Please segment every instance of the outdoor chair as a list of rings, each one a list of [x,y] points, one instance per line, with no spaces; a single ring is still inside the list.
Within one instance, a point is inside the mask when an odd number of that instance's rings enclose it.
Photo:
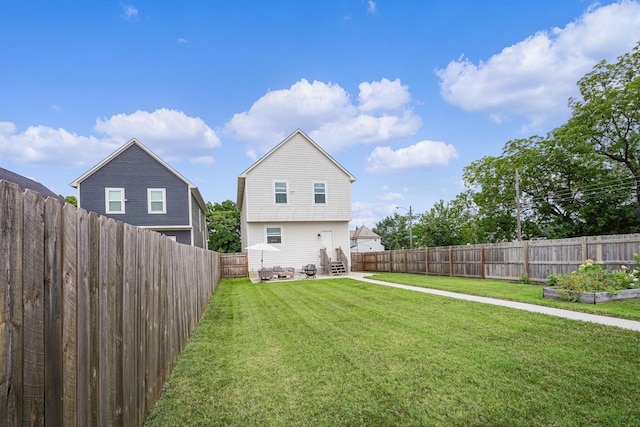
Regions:
[[[261,281],[270,280],[273,278],[274,273],[273,269],[265,268],[263,268],[259,270],[259,276]]]

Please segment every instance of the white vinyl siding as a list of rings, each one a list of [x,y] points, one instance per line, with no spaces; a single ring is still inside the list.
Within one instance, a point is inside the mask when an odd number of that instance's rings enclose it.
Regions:
[[[148,214],[166,214],[166,189],[162,188],[147,188],[148,204]]]
[[[243,210],[246,216],[244,221],[269,223],[275,219],[279,221],[351,221],[351,208],[350,177],[333,162],[301,136],[296,136],[266,158],[246,175],[245,181]],[[275,203],[275,182],[285,182],[287,203]],[[325,204],[315,204],[314,183],[325,183]]]
[[[125,193],[124,188],[105,188],[105,210],[107,214],[125,214]]]
[[[327,203],[326,184],[325,182],[315,182],[313,185],[313,203],[316,204],[325,204]]]
[[[264,223],[249,223],[247,229],[247,246],[265,241],[266,227],[280,227],[282,235],[282,244],[269,243],[277,247],[279,251],[264,251],[264,267],[271,266],[293,267],[298,271],[304,264],[316,264],[319,271],[323,268],[320,264],[320,250],[323,246],[321,238],[317,235],[325,231],[333,231],[333,246],[342,248],[346,255],[350,258],[350,243],[348,222],[320,222]],[[261,251],[247,250],[249,270],[255,270],[260,269]],[[328,253],[331,258],[335,259],[335,251],[330,249]]]

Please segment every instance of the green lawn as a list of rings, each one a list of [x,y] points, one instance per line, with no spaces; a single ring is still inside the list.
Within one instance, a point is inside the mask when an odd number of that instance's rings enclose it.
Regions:
[[[542,293],[543,286],[537,285],[514,283],[505,281],[436,276],[430,276],[413,274],[391,273],[375,273],[368,277],[378,280],[415,286],[488,297],[521,302],[590,313],[636,320],[640,320],[640,300],[619,301],[605,304],[587,304],[575,302],[559,301],[543,298]]]
[[[146,420],[145,426],[362,426],[417,425],[423,426],[608,425],[637,425],[640,419],[638,362],[640,358],[640,333],[615,328],[364,283],[345,278],[252,284],[247,280],[222,280],[212,298],[208,311],[178,360],[163,395]]]

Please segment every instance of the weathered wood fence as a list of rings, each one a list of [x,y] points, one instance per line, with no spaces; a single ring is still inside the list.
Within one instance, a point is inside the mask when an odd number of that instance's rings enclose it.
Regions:
[[[0,181],[0,426],[35,425],[72,426],[136,426],[141,424],[148,411],[159,396],[164,382],[184,344],[201,317],[220,276],[219,253],[175,243],[161,235],[91,213],[29,191],[23,192],[14,184]]]
[[[246,253],[220,253],[221,277],[224,278],[235,278],[248,277],[248,259]]]
[[[363,253],[351,253],[353,271],[388,272],[398,272],[447,276],[513,280],[518,280],[525,276],[534,282],[543,283],[552,273],[564,273],[576,270],[586,260],[602,261],[606,269],[617,269],[624,265],[631,267],[635,264],[633,253],[640,253],[640,234],[628,234],[584,237],[554,240],[537,240],[503,243],[425,248],[418,249]]]

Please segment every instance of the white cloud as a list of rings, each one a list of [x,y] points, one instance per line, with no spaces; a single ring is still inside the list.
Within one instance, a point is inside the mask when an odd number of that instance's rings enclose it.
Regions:
[[[367,3],[367,13],[372,14],[372,15],[376,13],[376,3],[372,0],[368,0]]]
[[[364,225],[370,228],[372,228],[382,219],[392,215],[397,212],[395,204],[381,203],[367,203],[356,201],[352,203],[352,219],[350,223],[350,229],[355,229],[355,227]]]
[[[425,140],[408,147],[398,149],[394,151],[389,146],[376,147],[367,159],[367,164],[366,168],[369,172],[380,173],[386,173],[399,172],[410,169],[423,168],[446,165],[452,160],[459,157],[453,145],[438,141],[431,141]]]
[[[138,10],[135,6],[131,5],[122,5],[124,18],[131,21],[137,19],[138,17]]]
[[[178,44],[187,44],[188,42],[188,40],[184,38],[178,38],[177,41]]]
[[[45,126],[30,126],[21,134],[12,122],[0,122],[0,158],[8,158],[20,163],[43,164],[54,164],[64,166],[87,166],[94,163],[99,156],[106,155],[117,148],[118,143],[109,138],[101,139],[91,136],[81,136],[63,129],[57,129]]]
[[[108,119],[97,119],[95,128],[102,136],[84,136],[73,133],[61,128],[57,129],[45,126],[31,126],[23,132],[19,131],[13,122],[0,122],[0,158],[10,158],[16,162],[36,164],[55,164],[61,166],[80,167],[94,164],[129,140],[135,137],[165,160],[187,158],[194,164],[212,164],[214,160],[210,154],[212,150],[220,145],[219,137],[199,118],[188,117],[184,113],[173,110],[162,109],[152,112],[138,111],[130,115],[122,114],[115,115]]]
[[[359,96],[359,110],[363,112],[380,111],[386,111],[401,110],[410,100],[410,96],[407,85],[403,86],[398,78],[393,81],[383,78],[378,82],[366,82],[360,83],[359,87],[360,91]]]
[[[465,110],[483,112],[499,123],[506,119],[524,118],[531,127],[537,128],[554,120],[565,119],[569,114],[567,103],[569,97],[578,95],[576,82],[600,60],[615,61],[618,56],[629,51],[640,38],[640,2],[627,0],[607,6],[590,8],[578,19],[562,28],[555,28],[550,31],[542,31],[512,46],[507,47],[487,60],[476,64],[462,57],[436,72],[441,81],[441,94],[446,101]]]
[[[404,196],[400,193],[392,192],[384,192],[386,193],[378,194],[377,198],[382,201],[392,201],[403,200]]]
[[[213,149],[221,145],[220,139],[214,131],[208,127],[204,121],[198,117],[190,117],[179,111],[163,108],[150,112],[139,110],[131,114],[121,114],[115,115],[108,119],[97,119],[95,129],[99,132],[124,140],[128,140],[134,137],[138,139],[146,145],[151,144],[159,150],[158,154],[165,152],[178,154],[180,153],[195,154],[207,149]]]
[[[359,105],[354,105],[350,94],[337,84],[301,79],[287,89],[270,91],[255,102],[248,111],[236,114],[225,126],[225,130],[236,139],[248,142],[256,146],[259,152],[266,152],[297,128],[301,129],[328,151],[333,152],[355,144],[383,142],[395,138],[406,137],[414,134],[421,125],[421,121],[407,105],[410,97],[406,86],[402,86],[399,80],[391,81],[383,79],[379,82],[365,83],[360,85]]]

